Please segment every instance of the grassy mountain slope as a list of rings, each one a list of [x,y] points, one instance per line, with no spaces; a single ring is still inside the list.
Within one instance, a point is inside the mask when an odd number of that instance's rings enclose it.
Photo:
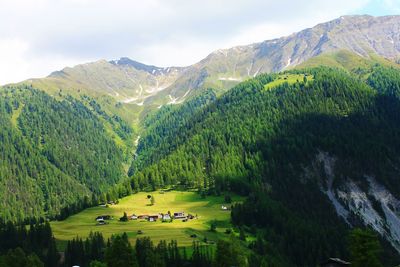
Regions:
[[[138,124],[140,113],[143,111],[142,102],[152,94],[156,93],[160,86],[166,86],[164,83],[170,84],[167,78],[155,76],[142,70],[138,70],[128,65],[119,65],[103,60],[95,62],[76,66],[72,68],[66,68],[61,71],[55,72],[43,79],[33,79],[22,82],[45,91],[51,95],[57,97],[61,97],[70,95],[78,99],[85,95],[95,98],[105,111],[111,114],[115,114],[121,117],[130,124],[134,126]]]
[[[135,65],[126,59],[110,62],[103,60],[86,64],[78,65],[72,68],[66,68],[60,71],[54,72],[49,76],[43,80],[30,80],[34,85],[43,83],[44,87],[47,83],[48,89],[59,90],[67,90],[75,92],[84,91],[85,93],[90,92],[93,94],[110,95],[118,101],[125,103],[135,103],[140,104],[147,97],[168,86],[174,81],[181,71],[179,68],[169,68],[168,70],[160,69],[148,69]]]
[[[221,209],[221,205],[227,205],[224,201],[223,196],[214,196],[203,199],[195,192],[169,191],[162,194],[156,193],[154,196],[156,200],[155,205],[149,206],[149,201],[146,197],[148,193],[142,192],[121,199],[118,205],[113,205],[108,208],[100,207],[93,207],[73,216],[63,221],[53,222],[51,223],[56,239],[62,244],[78,236],[81,238],[87,237],[91,231],[95,231],[99,229],[94,220],[97,216],[107,213],[115,218],[109,222],[109,224],[101,227],[102,234],[107,238],[117,234],[127,233],[132,244],[138,238],[145,236],[150,237],[153,241],[157,242],[161,240],[177,240],[180,246],[190,247],[194,241],[202,241],[204,237],[211,241],[215,241],[219,239],[226,239],[230,236],[224,234],[225,229],[232,227],[230,220],[230,213]],[[143,214],[157,214],[161,211],[164,212],[171,211],[172,213],[183,211],[187,214],[199,215],[198,219],[188,221],[184,223],[180,220],[176,220],[171,223],[163,223],[160,219],[156,222],[150,223],[140,219],[127,222],[121,222],[117,220],[127,211],[128,216],[134,214],[138,215]],[[215,233],[208,231],[213,220],[218,221],[218,228]],[[242,197],[234,196],[232,198],[233,202],[243,201]],[[197,234],[197,238],[188,238],[193,234]],[[138,230],[142,230],[143,234],[137,234]]]
[[[399,69],[400,65],[392,61],[380,56],[376,54],[371,54],[366,57],[363,57],[347,50],[342,50],[335,52],[325,53],[312,58],[294,67],[296,69],[313,68],[321,66],[331,67],[344,69],[350,71],[359,71],[357,72],[365,71],[370,72],[373,67],[378,64],[384,66]]]

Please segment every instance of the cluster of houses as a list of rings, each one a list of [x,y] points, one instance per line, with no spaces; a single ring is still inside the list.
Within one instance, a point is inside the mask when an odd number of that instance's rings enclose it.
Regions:
[[[113,218],[112,216],[108,215],[99,215],[101,216],[97,216],[95,220],[96,220],[98,225],[104,225],[108,223],[105,221],[109,220],[112,220]]]
[[[133,214],[127,217],[131,220],[146,220],[150,222],[154,222],[158,220],[160,220],[164,222],[168,222],[173,220],[174,219],[181,220],[184,222],[189,221],[187,220],[197,219],[197,214],[195,215],[189,214],[185,214],[185,212],[174,212],[172,215],[169,211],[168,213],[148,214],[137,215]],[[112,216],[108,215],[101,215],[96,217],[97,224],[99,225],[103,225],[107,224],[107,220],[112,220],[113,218]]]
[[[136,215],[134,214],[130,216],[130,220],[146,220],[150,222],[154,222],[160,219],[162,221],[172,221],[172,219],[179,219],[185,222],[189,220],[197,218],[197,215],[195,216],[191,214],[185,214],[185,212],[174,212],[173,215],[169,212],[167,213],[161,213],[150,215],[145,214],[141,215]]]

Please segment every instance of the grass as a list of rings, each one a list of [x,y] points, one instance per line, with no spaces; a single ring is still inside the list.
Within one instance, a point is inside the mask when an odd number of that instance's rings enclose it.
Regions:
[[[278,86],[285,83],[292,84],[296,83],[297,82],[303,82],[303,81],[305,74],[292,74],[286,73],[280,75],[273,81],[267,84],[266,84],[264,88],[269,90]],[[306,77],[308,81],[314,80],[313,79],[313,77],[311,75],[307,75]]]
[[[18,126],[18,118],[20,115],[23,109],[24,105],[23,104],[19,104],[21,105],[17,108],[19,109],[14,110],[12,114],[11,121],[11,122],[15,128],[19,129]]]
[[[368,57],[363,57],[352,52],[347,50],[340,50],[334,52],[326,53],[319,55],[308,60],[294,67],[296,69],[310,68],[322,66],[334,67],[344,69],[351,71],[357,68],[369,69],[377,63],[387,67],[400,68],[399,64],[397,64],[376,54],[372,53],[369,54]]]
[[[225,233],[226,228],[231,228],[230,217],[230,212],[221,210],[221,205],[224,204],[224,196],[210,196],[204,199],[194,192],[168,191],[163,194],[156,192],[152,193],[155,199],[155,205],[149,206],[150,202],[147,198],[148,193],[143,192],[126,197],[120,200],[119,204],[107,207],[95,207],[87,209],[62,221],[51,223],[52,228],[60,250],[64,249],[67,241],[77,236],[84,238],[88,236],[91,231],[100,231],[106,239],[113,234],[119,234],[126,232],[132,244],[138,237],[149,236],[156,244],[161,240],[177,240],[179,246],[191,246],[194,240],[202,241],[205,236],[208,240],[216,241],[221,238],[229,238]],[[119,222],[118,220],[123,214],[123,212],[127,212],[128,216],[132,214],[156,214],[160,212],[165,213],[169,211],[174,212],[183,211],[188,214],[198,215],[198,219],[190,220],[186,222],[179,220],[175,220],[171,223],[158,221],[156,222],[148,222],[144,220],[137,220],[125,222]],[[96,225],[95,218],[100,215],[107,215],[115,217],[106,225]],[[210,232],[210,223],[215,220],[217,224],[217,232]],[[233,196],[232,198],[233,202],[243,201],[241,197]],[[198,238],[191,238],[190,234],[196,234]],[[142,234],[137,234],[138,229],[144,232]]]

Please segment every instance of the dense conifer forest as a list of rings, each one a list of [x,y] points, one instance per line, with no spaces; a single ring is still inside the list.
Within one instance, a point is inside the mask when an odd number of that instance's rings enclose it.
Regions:
[[[57,100],[45,93],[29,87],[11,87],[1,89],[0,106],[0,118],[1,122],[0,137],[2,145],[0,165],[0,187],[2,199],[0,203],[0,215],[3,220],[21,221],[30,218],[48,217],[53,218],[58,215],[63,208],[82,202],[87,206],[92,199],[92,194],[99,195],[118,182],[125,175],[122,168],[123,160],[121,150],[109,136],[98,116],[81,102],[70,97],[63,100]],[[118,124],[118,120],[113,123]]]
[[[115,267],[119,266],[142,267],[166,267],[185,266],[206,267],[213,266],[217,267],[244,266],[254,267],[267,266],[295,266],[284,260],[278,260],[274,257],[273,248],[260,238],[250,244],[250,250],[246,248],[232,235],[230,239],[218,241],[215,249],[202,245],[199,241],[194,241],[191,247],[179,247],[175,240],[167,241],[161,240],[157,245],[148,237],[138,238],[134,245],[130,243],[127,234],[114,235],[106,240],[100,232],[91,232],[85,240],[78,237],[68,241],[65,251],[61,253],[57,250],[56,243],[49,223],[32,223],[28,226],[17,226],[10,222],[0,225],[0,237],[3,241],[0,246],[0,267],[68,267],[72,266],[91,267]],[[374,267],[383,266],[381,258],[382,245],[375,233],[369,230],[354,229],[349,233],[346,247],[350,252],[350,256],[354,265],[358,267]],[[304,265],[296,263],[298,267]],[[265,253],[261,257],[259,253]]]
[[[138,153],[142,163],[142,168],[133,172],[133,182],[140,188],[152,187],[156,188],[168,184],[180,183],[191,186],[208,188],[210,184],[216,184],[215,189],[226,189],[228,184],[233,191],[238,183],[237,189],[244,191],[252,185],[263,181],[261,176],[273,177],[280,163],[290,162],[294,165],[306,164],[313,160],[318,150],[327,151],[339,157],[342,161],[352,160],[351,170],[341,169],[348,174],[352,171],[374,172],[379,174],[389,170],[384,162],[373,160],[380,156],[386,161],[395,160],[398,146],[398,119],[394,111],[400,107],[394,93],[377,84],[383,79],[389,88],[397,88],[400,79],[393,76],[396,70],[376,67],[366,82],[355,75],[338,70],[324,68],[307,70],[306,74],[311,81],[299,81],[293,84],[283,83],[272,89],[266,89],[265,85],[273,80],[276,75],[262,75],[255,79],[242,83],[217,100],[204,107],[190,105],[194,100],[182,105],[181,109],[188,109],[191,116],[187,119],[174,110],[165,115],[163,109],[156,115],[165,117],[151,126],[139,146]],[[396,187],[393,181],[382,176],[383,183],[389,187]],[[160,138],[167,141],[160,145]]]
[[[132,172],[131,184],[134,190],[153,189],[172,184],[196,189],[207,194],[218,194],[225,191],[232,191],[249,197],[247,201],[232,210],[232,221],[258,236],[270,252],[259,252],[275,254],[278,266],[297,264],[313,265],[330,255],[349,256],[346,247],[348,226],[338,215],[321,189],[325,184],[322,171],[308,173],[320,150],[336,158],[334,187],[339,187],[347,179],[351,179],[362,185],[367,186],[364,175],[372,175],[399,198],[398,173],[400,138],[400,102],[398,96],[400,80],[397,70],[376,65],[370,70],[366,80],[364,69],[363,75],[335,69],[323,68],[287,72],[279,75],[262,75],[240,84],[221,97],[205,106],[192,104],[196,99],[181,106],[182,110],[190,110],[191,117],[187,119],[176,110],[162,110],[155,115],[163,118],[161,127],[156,121],[145,136],[138,150],[142,165]],[[284,80],[300,73],[305,76],[292,83],[286,82],[278,83],[271,88],[270,84],[279,77]],[[199,98],[199,104],[202,100],[207,94]],[[355,219],[354,224],[363,224]],[[162,144],[157,140],[167,140]]]

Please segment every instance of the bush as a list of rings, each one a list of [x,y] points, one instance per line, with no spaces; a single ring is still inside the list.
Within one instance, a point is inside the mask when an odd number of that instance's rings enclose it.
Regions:
[[[210,231],[212,232],[216,232],[217,226],[216,221],[212,221],[210,227]]]

